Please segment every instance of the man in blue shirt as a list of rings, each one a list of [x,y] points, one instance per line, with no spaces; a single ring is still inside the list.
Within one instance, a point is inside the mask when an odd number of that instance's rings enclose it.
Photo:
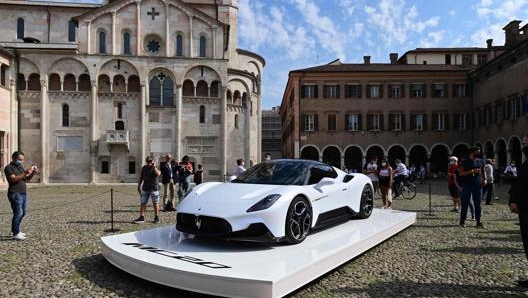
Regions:
[[[485,228],[481,221],[481,217],[482,211],[481,207],[482,195],[482,187],[486,184],[486,180],[483,177],[484,173],[483,172],[484,163],[482,159],[478,158],[480,154],[480,147],[473,147],[469,149],[468,158],[464,159],[460,165],[459,172],[462,187],[461,202],[460,225],[462,227],[466,227],[465,222],[467,218],[467,211],[471,198],[473,199],[475,213],[476,225],[477,228]]]

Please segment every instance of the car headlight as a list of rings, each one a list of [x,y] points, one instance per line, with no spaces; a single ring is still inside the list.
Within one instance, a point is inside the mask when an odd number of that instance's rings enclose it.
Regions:
[[[281,196],[280,194],[273,194],[267,196],[255,204],[246,211],[247,213],[266,209],[272,206]]]

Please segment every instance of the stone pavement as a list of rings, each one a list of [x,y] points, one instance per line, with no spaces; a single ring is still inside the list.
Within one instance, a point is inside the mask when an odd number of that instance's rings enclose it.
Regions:
[[[475,229],[474,222],[468,221],[468,228],[458,227],[458,213],[450,212],[451,206],[445,181],[431,181],[431,212],[429,212],[429,184],[419,185],[419,195],[413,200],[395,199],[395,208],[417,212],[417,223],[371,250],[291,294],[294,297],[526,297],[528,290],[516,287],[516,279],[528,276],[528,264],[522,248],[516,217],[509,212],[505,195],[508,187],[502,186],[496,191],[500,198],[490,206],[483,206],[483,221],[487,229]],[[29,235],[27,241],[13,241],[10,236],[11,210],[4,190],[0,190],[0,297],[203,297],[203,295],[170,288],[145,281],[119,270],[106,261],[100,251],[100,236],[110,235],[110,195],[113,188],[114,206],[114,228],[123,233],[158,226],[150,222],[140,225],[133,224],[132,220],[138,216],[139,201],[135,185],[122,184],[105,186],[34,186],[29,189],[29,209],[21,229]],[[175,212],[161,213],[161,225],[173,225],[175,220]],[[153,220],[152,206],[148,206],[147,220]],[[380,200],[376,200],[376,205],[381,206]]]

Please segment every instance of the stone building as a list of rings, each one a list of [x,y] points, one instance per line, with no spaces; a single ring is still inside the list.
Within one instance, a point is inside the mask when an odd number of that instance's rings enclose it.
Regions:
[[[3,171],[4,166],[8,164],[11,160],[11,152],[16,140],[16,132],[14,129],[16,126],[14,122],[16,119],[13,114],[16,108],[11,106],[12,105],[10,89],[9,71],[13,55],[8,51],[0,47],[0,171],[1,169],[0,178],[0,186],[3,186],[7,184]]]
[[[282,157],[281,152],[282,143],[281,136],[281,119],[279,113],[279,107],[274,107],[270,110],[262,110],[262,150],[261,155],[264,159],[265,154],[270,154],[272,159],[277,159]]]
[[[370,156],[387,156],[392,163],[397,157],[409,165],[424,165],[430,173],[442,175],[447,171],[447,159],[449,155],[465,157],[468,146],[488,144],[499,145],[502,149],[495,150],[487,149],[487,153],[493,156],[499,153],[499,162],[503,167],[509,158],[502,158],[501,152],[505,152],[503,139],[515,152],[520,151],[520,139],[523,133],[521,127],[527,127],[525,118],[504,125],[496,123],[496,139],[484,133],[482,125],[472,120],[474,115],[482,116],[484,107],[498,106],[508,98],[517,101],[528,92],[528,84],[520,73],[528,71],[519,54],[516,59],[517,71],[502,71],[486,83],[468,79],[485,76],[488,72],[483,70],[490,67],[498,72],[495,62],[503,59],[522,40],[518,24],[511,22],[505,29],[507,38],[504,46],[493,46],[489,39],[485,48],[419,48],[408,52],[398,59],[397,53],[390,54],[390,63],[370,63],[370,56],[365,56],[363,64],[345,64],[337,60],[325,65],[291,71],[283,97],[280,111],[282,124],[283,156],[320,160],[338,167],[359,170]],[[520,118],[521,112],[517,109],[512,117]],[[521,155],[511,155],[520,162]],[[513,36],[517,40],[513,43],[508,36]],[[479,109],[475,115],[474,108]]]
[[[0,45],[9,51],[6,78],[11,89],[0,92],[9,92],[16,111],[18,134],[15,147],[25,151],[27,161],[41,166],[41,183],[71,182],[90,183],[115,182],[136,182],[140,168],[149,154],[163,162],[162,156],[169,153],[179,159],[188,154],[192,162],[204,165],[206,180],[221,180],[238,158],[260,160],[260,145],[261,81],[265,60],[257,54],[237,48],[238,38],[237,0],[113,0],[99,4],[32,1],[0,1]]]

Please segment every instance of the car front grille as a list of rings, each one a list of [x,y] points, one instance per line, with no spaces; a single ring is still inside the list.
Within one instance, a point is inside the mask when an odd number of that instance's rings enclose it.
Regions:
[[[181,232],[202,236],[207,236],[212,237],[223,236],[228,234],[232,232],[232,228],[230,224],[225,220],[221,218],[206,216],[197,216],[193,214],[185,213],[177,213],[176,228]]]

